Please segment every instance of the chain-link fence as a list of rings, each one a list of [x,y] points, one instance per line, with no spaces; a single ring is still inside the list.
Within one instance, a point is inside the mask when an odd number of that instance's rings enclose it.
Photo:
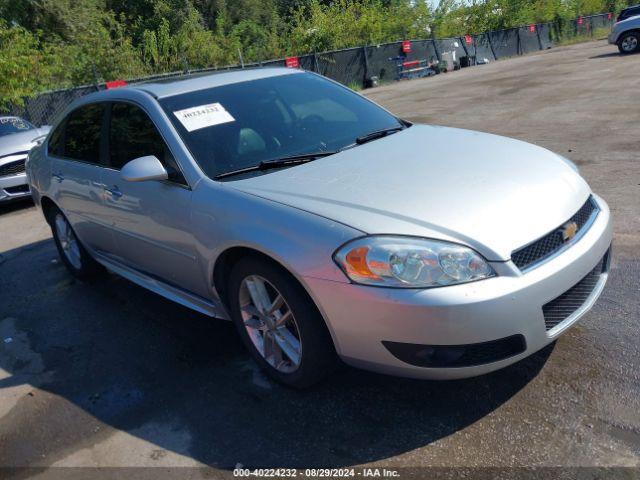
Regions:
[[[580,17],[573,20],[531,25],[473,35],[451,38],[417,40],[387,43],[312,54],[296,57],[299,68],[319,73],[355,89],[400,79],[405,65],[414,65],[419,61],[422,68],[441,63],[444,57],[458,59],[460,66],[471,66],[551,48],[560,40],[580,36],[593,36],[597,29],[610,28],[615,21],[612,13]],[[21,116],[37,125],[51,124],[71,101],[86,94],[106,88],[104,84],[87,85],[69,89],[46,92],[32,98],[25,99],[24,105],[10,108],[12,114]],[[176,72],[129,80],[130,83],[184,75],[190,73],[267,66],[287,66],[287,59],[277,59],[264,62],[185,72]]]

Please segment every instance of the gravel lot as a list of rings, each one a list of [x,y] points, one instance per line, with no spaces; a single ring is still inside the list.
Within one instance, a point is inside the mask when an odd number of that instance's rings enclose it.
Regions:
[[[471,380],[444,382],[411,381],[344,369],[327,382],[308,392],[292,392],[268,381],[255,367],[240,345],[231,324],[206,319],[112,275],[90,286],[74,281],[61,266],[42,216],[29,203],[0,209],[0,466],[206,466],[226,470],[238,465],[268,467],[331,467],[373,465],[392,467],[455,466],[640,466],[640,181],[638,130],[640,123],[640,55],[623,57],[603,42],[591,42],[430,78],[381,87],[366,93],[385,107],[409,120],[488,131],[540,144],[574,160],[594,189],[610,203],[615,219],[615,244],[613,268],[608,287],[591,313],[553,346],[505,370]],[[27,476],[37,471],[5,471],[5,476]]]

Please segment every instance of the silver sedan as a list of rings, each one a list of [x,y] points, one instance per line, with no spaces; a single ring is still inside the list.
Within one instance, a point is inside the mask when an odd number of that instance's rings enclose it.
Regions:
[[[612,229],[608,204],[592,192],[571,161],[537,146],[493,135],[436,126],[412,125],[345,87],[314,74],[296,70],[271,68],[228,72],[139,84],[85,96],[69,106],[43,145],[31,151],[27,167],[33,196],[52,228],[61,257],[71,273],[83,279],[107,269],[172,300],[210,316],[233,321],[253,358],[273,378],[292,387],[306,387],[325,377],[341,360],[354,366],[400,376],[446,379],[479,375],[512,364],[554,341],[589,310],[603,290],[609,270]]]
[[[49,130],[48,126],[37,128],[27,121],[19,117],[13,116],[0,116],[0,203],[30,197],[25,170],[25,163],[29,150],[45,137]]]

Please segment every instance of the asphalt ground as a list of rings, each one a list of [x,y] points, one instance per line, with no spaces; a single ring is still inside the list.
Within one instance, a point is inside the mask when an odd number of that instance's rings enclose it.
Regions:
[[[209,472],[228,472],[239,464],[249,467],[485,467],[540,466],[589,467],[615,466],[640,467],[640,143],[639,55],[623,57],[603,42],[591,42],[419,80],[405,81],[367,91],[367,95],[407,120],[481,130],[525,140],[547,147],[574,160],[593,188],[609,202],[615,219],[614,257],[609,283],[593,310],[555,344],[509,368],[475,379],[441,382],[399,379],[345,368],[311,391],[292,391],[271,382],[258,371],[242,347],[231,324],[202,317],[113,275],[88,285],[74,280],[59,262],[49,231],[38,211],[28,203],[0,207],[0,467],[152,467],[209,466]],[[0,470],[0,477],[44,476],[53,470]],[[54,470],[66,476],[79,470]]]

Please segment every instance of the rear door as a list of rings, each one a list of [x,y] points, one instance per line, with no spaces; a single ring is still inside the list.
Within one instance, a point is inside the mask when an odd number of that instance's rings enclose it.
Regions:
[[[104,157],[101,153],[103,124],[107,110],[103,102],[82,106],[71,112],[52,135],[48,147],[48,154],[51,159],[51,170],[54,200],[69,220],[81,242],[90,249],[100,252],[110,252],[114,247],[114,240],[107,220],[103,214],[103,187],[102,180]]]
[[[203,296],[208,294],[202,273],[196,259],[195,242],[191,232],[190,209],[192,193],[172,153],[151,119],[141,107],[132,103],[114,102],[111,107],[108,123],[108,166],[103,177],[105,188],[105,206],[113,225],[113,232],[116,240],[118,255],[125,264],[147,274],[157,277],[165,282]],[[167,181],[128,182],[121,178],[120,169],[130,160],[153,154],[160,160],[170,175]]]

